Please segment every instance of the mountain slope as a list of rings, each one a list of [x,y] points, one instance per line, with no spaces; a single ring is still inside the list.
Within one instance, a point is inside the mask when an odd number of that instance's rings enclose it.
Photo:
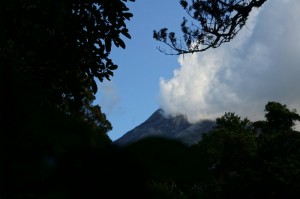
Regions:
[[[118,145],[126,145],[144,138],[152,136],[157,136],[171,139],[175,139],[183,142],[184,143],[189,145],[194,144],[201,140],[202,134],[211,130],[215,125],[215,121],[207,120],[203,120],[196,123],[192,124],[188,122],[185,116],[181,115],[173,117],[166,115],[162,109],[159,109],[153,113],[147,120],[138,126],[126,133],[120,138],[113,142]]]

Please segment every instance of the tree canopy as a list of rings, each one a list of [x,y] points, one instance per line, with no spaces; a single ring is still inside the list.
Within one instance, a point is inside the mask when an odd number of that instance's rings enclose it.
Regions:
[[[200,142],[192,146],[187,146],[177,141],[158,138],[151,138],[140,141],[122,149],[114,147],[105,133],[111,129],[111,125],[99,106],[93,104],[97,90],[96,80],[102,81],[110,78],[117,67],[109,57],[113,46],[125,48],[123,37],[131,38],[125,24],[132,16],[125,4],[126,0],[81,0],[73,2],[66,0],[4,0],[0,9],[0,26],[2,30],[0,37],[0,54],[3,96],[6,110],[1,116],[6,118],[7,123],[1,132],[0,196],[2,198],[98,198],[104,196],[110,198],[130,197],[137,198],[300,198],[300,133],[292,128],[300,118],[298,113],[277,102],[268,102],[265,107],[265,121],[252,122],[246,118],[242,119],[234,113],[226,113],[218,119],[216,128],[205,134]],[[251,9],[260,7],[266,0],[220,0],[200,1],[193,0],[191,4],[186,0],[180,0],[181,5],[191,17],[200,22],[200,26],[192,25],[188,26],[185,18],[182,24],[184,41],[177,40],[174,33],[168,33],[166,29],[154,33],[154,37],[168,45],[179,54],[198,52],[217,47],[231,40],[245,24]]]
[[[250,122],[247,118],[243,119],[233,113],[225,113],[223,117],[217,118],[217,125],[215,129],[205,134],[200,142],[192,147],[196,150],[201,158],[207,162],[207,171],[213,180],[207,181],[203,184],[198,184],[200,190],[207,194],[207,198],[292,198],[296,198],[300,196],[298,179],[300,176],[300,169],[299,171],[300,159],[299,147],[300,141],[300,133],[291,129],[299,119],[299,114],[294,110],[289,109],[286,105],[276,102],[270,101],[265,106],[266,115],[266,120],[262,121]]]
[[[265,108],[266,113],[265,116],[269,125],[269,128],[274,129],[274,131],[291,131],[295,124],[295,122],[300,121],[300,117],[296,110],[289,110],[286,105],[283,105],[277,102],[268,102]]]
[[[36,95],[44,96],[42,102],[58,108],[67,113],[80,115],[84,118],[93,115],[95,125],[101,121],[97,112],[102,111],[91,104],[95,98],[94,95],[97,91],[97,80],[102,81],[105,79],[109,80],[117,66],[110,58],[110,54],[113,46],[125,48],[124,37],[130,38],[129,32],[126,26],[126,22],[133,16],[129,11],[125,4],[126,0],[71,1],[65,0],[54,1],[50,0],[41,1],[37,0],[30,1],[24,0],[6,0],[2,2],[1,11],[1,39],[0,54],[8,83],[14,77],[18,75],[35,85],[39,87],[41,92],[36,93]],[[108,123],[107,130],[111,129]]]
[[[202,134],[202,139],[196,144],[189,146],[183,144],[178,141],[170,139],[155,137],[150,137],[142,139],[125,147],[124,151],[130,156],[137,160],[137,164],[145,170],[148,195],[151,198],[218,198],[222,199],[231,198],[244,198],[248,199],[261,198],[299,198],[300,156],[299,146],[300,142],[300,132],[291,130],[293,126],[285,125],[286,121],[293,121],[294,125],[299,115],[296,110],[290,109],[285,105],[278,102],[269,101],[265,106],[266,115],[265,120],[253,122],[246,118],[242,118],[235,113],[229,112],[216,119],[216,126],[209,132]],[[278,126],[273,126],[273,120],[277,120]],[[283,128],[277,128],[279,126]]]
[[[165,54],[175,55],[199,52],[205,51],[210,48],[217,48],[223,43],[231,41],[246,24],[250,13],[252,9],[261,7],[267,0],[180,0],[180,4],[192,21],[191,23],[185,16],[181,24],[182,37],[178,37],[174,32],[169,32],[167,27],[158,31],[154,30],[153,38],[165,44],[171,50],[166,50],[162,48],[158,49]]]
[[[93,104],[97,90],[97,81],[109,80],[117,66],[110,57],[113,46],[125,48],[124,38],[131,38],[125,23],[133,16],[125,4],[128,0],[81,0],[77,1],[61,0],[3,0],[1,5],[0,12],[0,44],[1,90],[2,95],[1,110],[1,120],[0,155],[1,159],[0,170],[0,198],[70,198],[73,193],[78,197],[70,186],[69,176],[66,177],[66,183],[59,185],[63,178],[59,170],[66,174],[73,166],[77,177],[87,167],[92,166],[92,162],[87,163],[76,171],[77,163],[70,163],[70,168],[64,168],[63,160],[73,155],[73,150],[82,151],[83,155],[79,158],[79,162],[88,157],[97,164],[97,168],[90,169],[92,177],[92,172],[106,173],[106,181],[112,172],[110,168],[119,164],[113,165],[112,160],[106,157],[113,156],[109,150],[97,156],[89,151],[103,150],[111,145],[111,141],[106,133],[113,127],[102,112],[100,106]],[[74,186],[81,183],[83,189],[85,183],[88,191],[94,181],[74,182]],[[88,196],[105,194],[98,190],[93,192]],[[103,181],[96,184],[100,186],[108,182]],[[107,166],[101,164],[102,160]],[[113,187],[111,182],[109,187]]]

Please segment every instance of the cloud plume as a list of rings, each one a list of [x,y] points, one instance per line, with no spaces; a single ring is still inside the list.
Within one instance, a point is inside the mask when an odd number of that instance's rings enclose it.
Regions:
[[[222,115],[226,112],[234,112],[244,117],[247,117],[253,120],[262,119],[264,116],[264,106],[269,101],[277,101],[296,109],[300,112],[300,26],[298,22],[300,18],[300,0],[274,0],[268,2],[257,12],[253,13],[248,24],[233,41],[222,46],[202,53],[185,55],[178,58],[180,67],[174,71],[173,78],[168,80],[163,78],[160,79],[160,105],[166,112],[172,115],[185,114],[192,123],[201,119],[213,119]]]

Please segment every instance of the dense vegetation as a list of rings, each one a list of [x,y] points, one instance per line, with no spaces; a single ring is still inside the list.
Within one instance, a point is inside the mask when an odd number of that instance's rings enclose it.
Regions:
[[[158,138],[153,138],[142,140],[129,146],[126,150],[140,161],[148,176],[148,186],[155,198],[250,198],[300,198],[300,152],[299,148],[300,144],[300,132],[292,130],[296,121],[300,121],[300,117],[295,110],[289,110],[286,106],[276,102],[268,102],[265,109],[266,113],[266,121],[261,121],[251,122],[247,118],[243,119],[233,113],[225,113],[222,117],[217,119],[217,127],[210,132],[204,135],[200,142],[191,146],[187,146],[172,140],[166,140]]]
[[[126,23],[132,16],[125,4],[126,0],[80,0],[76,1],[60,0],[4,0],[1,5],[0,20],[1,33],[0,38],[1,91],[2,95],[1,107],[0,199],[52,198],[130,198],[299,198],[300,182],[300,133],[293,130],[293,126],[300,118],[296,112],[277,102],[269,102],[266,106],[266,120],[253,122],[241,118],[233,113],[227,113],[217,120],[218,127],[203,136],[202,141],[192,146],[187,146],[179,142],[157,138],[144,139],[124,148],[115,147],[106,134],[112,127],[99,106],[93,104],[97,90],[97,80],[101,82],[105,78],[109,79],[117,67],[109,57],[113,46],[125,48],[122,36],[130,38]],[[188,48],[183,51],[179,49],[179,53],[197,52],[202,50],[190,48],[195,41],[192,37],[199,33],[199,42],[214,47],[231,40],[245,23],[252,8],[259,7],[266,1],[249,0],[239,1],[192,1],[192,5],[185,1],[179,1],[191,16],[198,17],[204,29],[200,31],[189,29],[185,20],[182,26]],[[175,45],[176,41],[173,33],[168,35],[165,29],[155,34],[155,38],[164,42],[170,41]],[[203,18],[208,17],[219,25],[216,30],[210,29]],[[217,30],[229,31],[222,40]],[[217,10],[212,16],[212,8]],[[197,13],[200,8],[203,12]]]
[[[0,38],[1,94],[1,158],[1,170],[0,177],[1,185],[0,198],[50,198],[71,197],[68,189],[77,190],[64,180],[68,177],[58,174],[63,170],[67,171],[62,162],[77,151],[86,151],[86,158],[90,157],[88,151],[107,147],[112,143],[106,133],[113,128],[98,104],[94,105],[95,94],[97,90],[97,83],[110,78],[117,67],[109,57],[113,46],[125,48],[123,37],[131,38],[125,23],[133,16],[125,4],[128,0],[97,0],[93,1],[85,0],[81,1],[57,0],[1,0],[0,25],[1,29]],[[113,166],[104,166],[99,168],[101,172],[111,174]],[[105,160],[106,154],[99,157]]]

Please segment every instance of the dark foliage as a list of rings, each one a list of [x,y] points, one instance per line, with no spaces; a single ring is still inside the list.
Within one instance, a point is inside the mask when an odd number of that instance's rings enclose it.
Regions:
[[[132,15],[124,4],[127,0],[72,1],[5,0],[2,4],[0,15],[1,34],[0,39],[1,91],[3,95],[1,104],[0,199],[46,198],[174,198],[300,198],[300,133],[293,129],[295,122],[300,120],[298,113],[277,102],[270,102],[265,106],[266,121],[251,122],[232,113],[227,113],[222,117],[217,119],[217,128],[204,135],[202,141],[192,146],[187,146],[176,141],[158,138],[150,138],[138,141],[124,148],[116,148],[105,133],[112,128],[99,106],[92,105],[97,88],[95,78],[101,81],[105,78],[109,79],[117,67],[109,57],[113,44],[117,47],[126,48],[121,36],[130,38],[125,23]],[[174,33],[167,33],[166,29],[155,33],[155,37],[173,47],[179,54],[206,50],[198,48],[200,44],[209,47],[218,47],[221,43],[230,41],[245,24],[251,9],[262,5],[267,0],[255,1],[192,1],[191,6],[184,0],[180,4],[193,18],[200,21],[201,28],[198,33],[194,25],[189,27],[185,19],[182,25],[188,49],[178,49]],[[201,36],[196,38],[195,32]]]
[[[119,149],[112,146],[100,150],[91,148],[79,148],[70,152],[62,159],[54,172],[54,174],[50,180],[50,188],[48,194],[55,194],[58,196],[66,195],[70,198],[80,199],[93,198],[112,198],[110,199],[119,198],[147,198],[146,181],[145,175],[135,160],[131,158]]]
[[[117,67],[109,57],[113,44],[117,47],[126,48],[122,36],[130,38],[125,22],[130,19],[132,15],[124,3],[126,0],[82,1],[71,1],[65,0],[55,1],[49,0],[41,1],[35,0],[31,1],[25,0],[5,0],[2,4],[0,13],[1,23],[1,38],[0,55],[6,77],[5,82],[10,82],[12,76],[14,76],[18,73],[24,76],[34,84],[39,86],[47,95],[42,102],[58,107],[66,113],[82,115],[83,118],[87,117],[92,124],[96,126],[101,126],[100,123],[106,120],[105,116],[101,115],[101,111],[99,107],[92,105],[97,88],[96,79],[102,81],[110,78]],[[107,130],[112,129],[108,121],[103,127]]]
[[[165,54],[171,54],[175,55],[205,51],[210,48],[217,48],[223,43],[231,41],[245,25],[252,9],[261,7],[267,0],[180,0],[180,4],[187,14],[192,19],[192,23],[188,23],[188,19],[184,18],[181,24],[182,38],[178,38],[174,32],[168,32],[168,28],[163,28],[158,31],[154,31],[153,37],[158,41],[162,42],[170,48],[170,52],[160,48],[158,49]]]
[[[131,157],[138,160],[140,166],[143,168],[147,178],[147,191],[149,194],[150,198],[181,198],[188,195],[193,197],[200,193],[198,189],[198,184],[205,184],[207,179],[209,178],[207,172],[205,162],[199,156],[198,152],[191,149],[187,146],[178,141],[159,137],[149,137],[136,142],[124,148],[124,151]]]
[[[127,0],[72,1],[64,0],[55,1],[49,0],[3,0],[1,5],[0,20],[0,34],[1,100],[0,175],[0,198],[73,198],[78,194],[77,198],[93,198],[97,195],[95,190],[88,193],[88,186],[93,184],[91,172],[95,172],[100,179],[101,174],[107,175],[98,185],[103,185],[117,165],[122,164],[110,157],[118,157],[118,152],[108,149],[112,142],[106,134],[112,127],[99,106],[93,104],[97,90],[96,80],[102,81],[110,78],[117,67],[109,57],[113,44],[117,47],[126,48],[122,36],[130,38],[125,22],[133,16],[124,4]],[[82,185],[82,192],[89,197],[84,197],[73,180],[62,175],[69,170],[62,165],[68,165],[70,170],[74,171],[72,177],[86,180],[90,178],[89,182],[76,182]],[[118,177],[112,175],[112,179],[98,196],[109,192],[105,188],[113,186],[113,182]],[[76,160],[82,163],[86,159],[88,163],[76,170]],[[75,156],[75,151],[78,152],[78,159],[68,159]],[[129,179],[127,175],[120,175],[120,178]],[[135,193],[129,188],[127,193]],[[89,177],[84,178],[86,172]],[[121,188],[121,183],[116,186]]]
[[[292,131],[293,126],[294,126],[296,121],[300,121],[300,117],[297,113],[296,110],[289,110],[286,106],[281,104],[277,102],[268,102],[268,103],[265,108],[266,113],[265,116],[267,120],[268,126],[269,124],[269,129],[273,129],[275,131]]]
[[[276,102],[269,102],[266,106],[266,121],[258,121],[253,123],[246,118],[243,119],[233,113],[226,113],[221,117],[217,119],[217,127],[210,132],[203,135],[202,140],[197,144],[190,146],[186,146],[177,141],[159,138],[147,138],[127,146],[124,150],[128,155],[134,159],[138,160],[139,164],[147,175],[147,189],[148,195],[152,198],[209,198],[225,199],[228,198],[244,198],[248,199],[265,198],[290,198],[295,199],[300,197],[300,152],[299,148],[300,144],[300,133],[296,131],[292,130],[293,124],[297,121],[299,116],[295,110],[289,110],[286,106]],[[275,119],[277,122],[276,126],[271,125]]]

